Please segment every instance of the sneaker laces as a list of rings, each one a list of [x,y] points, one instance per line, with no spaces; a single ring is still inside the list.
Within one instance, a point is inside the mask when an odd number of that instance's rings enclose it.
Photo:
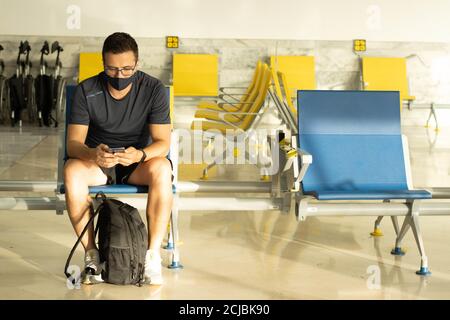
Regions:
[[[91,249],[86,252],[85,257],[85,268],[86,272],[93,274],[97,274],[100,270],[100,262],[99,253],[97,249]]]
[[[162,279],[162,266],[161,264],[162,260],[158,252],[155,252],[151,250],[148,250],[146,254],[145,265],[144,278],[147,283],[154,284],[162,284],[163,280]]]
[[[155,269],[161,269],[161,265],[162,259],[159,254],[150,250],[148,250],[146,254],[145,265],[146,269],[149,268],[154,270]]]

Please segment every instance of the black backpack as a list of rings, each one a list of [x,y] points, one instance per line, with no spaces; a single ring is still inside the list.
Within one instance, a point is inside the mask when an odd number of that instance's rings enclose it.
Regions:
[[[101,195],[101,203],[95,212],[92,205],[90,208],[92,215],[70,253],[65,266],[65,274],[69,279],[72,275],[68,273],[68,268],[73,254],[89,226],[98,214],[98,218],[95,230],[95,239],[98,232],[98,244],[100,259],[100,263],[104,263],[102,274],[102,279],[107,283],[127,285],[132,284],[140,286],[144,283],[144,269],[148,240],[147,228],[143,222],[137,209],[127,204],[115,199],[109,199],[100,191],[95,197],[96,200]]]

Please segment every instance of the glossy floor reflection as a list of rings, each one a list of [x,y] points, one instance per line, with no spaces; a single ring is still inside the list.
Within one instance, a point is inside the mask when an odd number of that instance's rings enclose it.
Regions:
[[[369,235],[375,219],[370,217],[311,217],[299,224],[292,215],[283,215],[276,211],[266,212],[180,212],[181,261],[185,268],[181,270],[164,269],[165,282],[163,286],[126,287],[103,284],[72,289],[67,287],[63,271],[64,264],[75,237],[67,215],[59,216],[49,211],[0,211],[0,299],[450,299],[450,257],[447,253],[450,240],[450,217],[422,217],[421,224],[432,276],[426,279],[415,275],[420,259],[412,234],[408,233],[403,243],[408,253],[400,259],[389,254],[396,238],[389,218],[382,222],[384,237],[374,238]],[[54,180],[56,176],[56,129],[23,128],[20,135],[17,128],[0,127],[0,180]],[[430,137],[435,131],[418,126],[404,127],[404,133],[408,136],[414,184],[421,187],[432,186],[450,187],[449,167],[450,163],[450,128],[443,127],[435,142]],[[243,169],[219,167],[217,171],[217,179],[247,180],[253,176],[258,179],[257,170],[246,165]],[[184,179],[197,179],[199,170],[181,173]],[[83,254],[79,249],[72,261],[81,265]],[[168,262],[168,254],[163,250],[164,264]],[[377,276],[381,282],[377,287]]]

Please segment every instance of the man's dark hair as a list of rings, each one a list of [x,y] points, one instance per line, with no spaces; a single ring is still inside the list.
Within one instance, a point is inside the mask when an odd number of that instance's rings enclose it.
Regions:
[[[127,33],[121,32],[115,32],[107,37],[104,42],[102,52],[102,56],[104,60],[105,53],[109,52],[117,54],[129,51],[133,52],[137,62],[138,58],[138,46],[134,38]]]

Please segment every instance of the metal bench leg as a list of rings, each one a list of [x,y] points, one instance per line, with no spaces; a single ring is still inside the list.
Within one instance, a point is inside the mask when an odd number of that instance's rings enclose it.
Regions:
[[[166,250],[171,250],[174,248],[174,244],[172,228],[172,215],[173,213],[171,211],[171,218],[168,225],[167,230],[168,228],[167,239],[167,245],[162,248]]]
[[[376,237],[383,236],[383,234],[380,227],[381,222],[384,216],[378,216],[374,224],[374,231],[370,233],[372,236]],[[388,203],[391,201],[387,199],[382,201],[384,202],[382,203]],[[398,234],[397,230],[396,233],[397,234]],[[395,229],[395,224],[394,227]]]
[[[395,248],[390,252],[395,255],[404,255],[405,253],[401,248],[401,242],[410,227],[412,229],[421,257],[421,265],[420,270],[417,271],[416,274],[426,276],[431,274],[428,267],[428,259],[425,253],[425,251],[419,223],[419,202],[417,201],[410,202],[411,207],[410,209],[410,213],[406,216],[401,229],[397,237],[396,244]]]
[[[178,195],[174,195],[174,205],[172,210],[171,219],[171,230],[173,237],[172,261],[168,268],[173,269],[179,269],[183,268],[183,267],[180,262],[180,257],[179,248],[178,248],[180,244],[179,238],[178,225]]]
[[[407,215],[406,215],[401,229],[398,235],[397,235],[395,247],[391,252],[391,254],[401,256],[402,256],[406,253],[401,249],[401,244],[403,239],[410,227],[411,219],[411,215],[409,214]]]
[[[433,110],[432,103],[430,106],[430,110],[425,126],[425,128],[428,128],[429,126],[429,122],[432,116]]]
[[[374,224],[374,231],[370,233],[371,235],[376,237],[383,236],[383,234],[380,228],[380,225],[382,220],[384,216],[378,216]]]
[[[428,128],[429,126],[429,122],[430,122],[432,115],[435,121],[436,127],[435,126],[435,131],[438,132],[440,131],[438,123],[437,116],[435,110],[434,103],[431,103],[430,107],[430,111],[425,127]]]
[[[208,170],[215,166],[219,163],[220,163],[220,159],[226,160],[227,154],[227,150],[226,150],[222,153],[221,158],[217,157],[215,158],[213,162],[208,165],[203,171],[201,179],[203,180],[207,180],[208,178]],[[226,161],[223,162],[226,163]]]
[[[419,221],[419,214],[418,205],[414,202],[412,205],[411,226],[414,236],[417,245],[421,256],[421,265],[420,269],[415,273],[419,275],[426,276],[431,275],[428,266],[428,259],[426,255],[423,241],[420,228]]]
[[[396,235],[397,237],[399,233],[399,229],[397,216],[391,216],[391,218],[394,228]]]

